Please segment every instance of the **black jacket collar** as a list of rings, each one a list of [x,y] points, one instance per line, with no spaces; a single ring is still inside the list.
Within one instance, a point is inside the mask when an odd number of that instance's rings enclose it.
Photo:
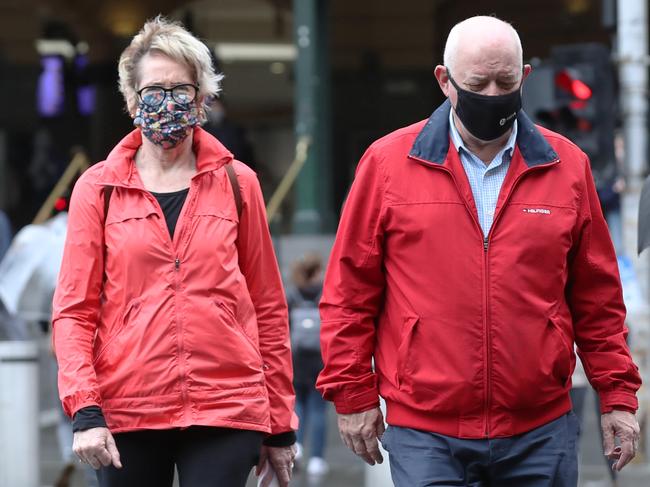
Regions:
[[[418,135],[411,149],[409,155],[432,163],[441,164],[445,162],[449,148],[449,114],[451,107],[450,101],[448,99],[434,111]],[[522,109],[517,116],[518,130],[516,143],[522,155],[527,166],[532,167],[560,159],[557,154]]]

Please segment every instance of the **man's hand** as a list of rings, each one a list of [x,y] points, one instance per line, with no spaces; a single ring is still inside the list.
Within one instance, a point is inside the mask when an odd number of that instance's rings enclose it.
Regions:
[[[268,460],[271,468],[275,471],[280,487],[288,487],[292,474],[296,449],[295,445],[284,447],[273,447],[263,445],[261,449],[259,461],[255,473],[258,477],[262,472],[265,464]]]
[[[385,428],[381,411],[378,407],[364,412],[351,414],[338,414],[338,425],[341,438],[345,445],[370,465],[383,462],[383,458],[379,450],[378,443],[378,438],[383,435]]]
[[[634,414],[624,411],[614,410],[601,416],[601,425],[603,432],[603,447],[605,456],[611,460],[618,460],[612,467],[614,471],[619,471],[628,463],[633,459],[637,451],[640,435],[640,429]],[[621,446],[615,446],[615,439],[619,440]]]
[[[89,464],[96,470],[103,466],[108,466],[112,464],[117,468],[122,468],[119,454],[113,437],[108,428],[100,427],[76,432],[75,431],[73,441],[73,451],[79,458],[81,462]]]

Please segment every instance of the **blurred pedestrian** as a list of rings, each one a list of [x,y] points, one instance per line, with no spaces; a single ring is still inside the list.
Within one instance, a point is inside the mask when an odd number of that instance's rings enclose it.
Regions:
[[[566,138],[534,125],[521,109],[521,86],[532,67],[524,65],[520,37],[510,25],[494,17],[474,17],[457,24],[448,35],[443,64],[435,67],[435,76],[447,100],[426,120],[399,130],[375,142],[363,156],[343,212],[326,275],[321,308],[324,368],[316,385],[336,405],[341,436],[349,448],[370,464],[382,461],[377,442],[378,437],[389,452],[393,482],[399,487],[418,485],[474,485],[576,486],[577,480],[577,424],[569,398],[575,343],[590,381],[600,396],[605,453],[616,460],[615,469],[620,470],[635,456],[640,432],[635,416],[640,377],[626,344],[625,312],[615,254],[599,204],[587,156]],[[385,397],[389,428],[385,431],[378,395]]]
[[[235,158],[246,163],[252,170],[257,171],[257,167],[252,146],[248,139],[245,128],[231,120],[227,112],[226,104],[222,98],[213,97],[208,100],[209,108],[207,111],[207,121],[203,128],[208,132],[215,137],[233,154]]]
[[[579,430],[577,443],[579,445],[585,424],[585,415],[589,413],[585,409],[585,404],[587,401],[588,395],[592,390],[589,384],[583,367],[580,361],[576,361],[576,366],[572,376],[572,387],[570,391],[570,395],[572,406],[572,411],[578,420]],[[609,480],[607,485],[613,487],[617,487],[617,472],[612,468],[616,460],[610,460],[604,457],[605,462],[607,466]],[[596,416],[600,416],[600,405],[597,394],[594,399],[594,407]],[[596,481],[596,485],[604,485],[604,482]],[[601,441],[602,439],[602,430],[600,430]],[[592,485],[589,482],[585,485]]]
[[[251,467],[257,462],[259,471],[270,462],[283,487],[288,485],[292,467],[297,419],[295,415],[287,310],[258,182],[253,172],[199,126],[205,119],[204,99],[218,93],[220,78],[213,70],[208,49],[179,24],[160,17],[147,22],[121,55],[119,66],[120,89],[136,128],[113,149],[107,159],[86,171],[75,186],[70,203],[68,230],[60,276],[54,299],[53,340],[59,366],[59,391],[65,412],[74,419],[74,450],[81,461],[97,468],[100,487],[171,486],[176,467],[181,486],[244,486]]]
[[[11,243],[13,234],[10,222],[6,214],[0,208],[0,262],[8,249]]]
[[[294,386],[296,393],[296,411],[301,422],[297,434],[297,449],[296,462],[302,461],[304,452],[305,438],[309,437],[309,459],[306,470],[309,475],[325,475],[330,468],[324,458],[326,438],[326,424],[327,404],[315,387],[317,377],[323,366],[320,348],[320,320],[318,306],[322,291],[322,282],[323,264],[321,256],[314,252],[308,252],[293,263],[291,285],[287,287],[287,298],[289,310],[294,371]]]
[[[625,190],[626,184],[625,180],[618,171],[616,167],[612,163],[595,175],[595,180],[596,188],[602,211],[607,223],[614,247],[617,255],[624,255],[623,233],[621,209],[621,195]]]

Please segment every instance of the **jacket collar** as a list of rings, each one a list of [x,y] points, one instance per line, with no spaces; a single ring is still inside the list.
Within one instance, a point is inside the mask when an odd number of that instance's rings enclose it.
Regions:
[[[141,182],[135,170],[134,158],[138,149],[142,144],[142,134],[140,129],[135,129],[123,138],[110,153],[105,161],[103,169],[96,184],[105,185],[135,187],[142,187]],[[232,160],[234,155],[213,136],[198,126],[193,129],[193,140],[192,147],[196,157],[197,173],[194,177],[199,174],[218,169]]]
[[[449,113],[451,109],[451,104],[448,99],[434,111],[416,138],[410,151],[409,155],[432,163],[441,165],[445,163],[449,149],[450,140],[449,135]],[[516,144],[527,166],[532,167],[548,163],[559,159],[557,154],[522,109],[517,116],[518,129]]]

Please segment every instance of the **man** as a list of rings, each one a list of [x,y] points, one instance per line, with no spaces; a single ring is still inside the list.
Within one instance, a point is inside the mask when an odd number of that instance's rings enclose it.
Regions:
[[[494,17],[472,17],[455,26],[448,36],[443,63],[435,68],[435,76],[447,100],[425,121],[403,128],[373,143],[360,162],[343,214],[327,273],[321,306],[324,367],[316,387],[336,405],[342,441],[369,464],[382,461],[377,439],[389,450],[393,482],[399,487],[439,485],[500,486],[575,486],[577,482],[576,440],[577,428],[569,397],[575,343],[590,380],[600,395],[605,454],[615,459],[618,471],[634,457],[640,432],[635,417],[640,378],[626,345],[625,313],[614,251],[601,213],[587,157],[566,138],[536,126],[521,110],[521,86],[532,67],[523,64],[521,44],[515,29]],[[386,434],[377,396],[386,398],[388,428]]]
[[[234,122],[229,118],[223,98],[212,97],[209,102],[210,109],[206,114],[208,121],[202,128],[215,137],[231,152],[237,160],[244,161],[253,171],[258,171],[257,165],[255,161],[253,148],[247,137],[246,130],[241,126]]]

